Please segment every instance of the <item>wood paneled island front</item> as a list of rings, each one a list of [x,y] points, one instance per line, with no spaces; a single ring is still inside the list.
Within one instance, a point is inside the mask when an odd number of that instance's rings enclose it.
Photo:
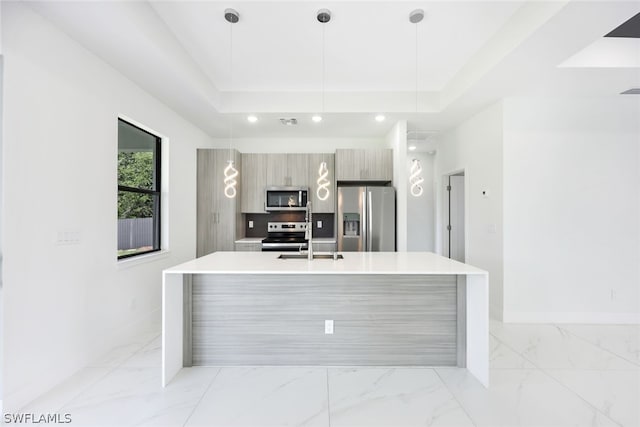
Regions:
[[[181,368],[193,366],[451,366],[465,367],[487,387],[489,379],[488,318],[488,272],[428,252],[346,252],[342,260],[326,259],[278,259],[279,252],[217,252],[163,271],[163,312],[162,355],[163,385],[167,385]],[[333,333],[326,333],[326,322],[333,323]]]

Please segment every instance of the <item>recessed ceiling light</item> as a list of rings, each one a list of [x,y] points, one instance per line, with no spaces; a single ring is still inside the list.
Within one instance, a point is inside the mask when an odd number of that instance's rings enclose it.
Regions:
[[[322,117],[319,115],[316,115],[312,116],[312,121],[316,123],[318,123],[322,121]]]
[[[254,123],[258,121],[258,120],[257,116],[253,115],[249,115],[247,118],[247,119],[250,123]]]
[[[408,146],[409,151],[415,151],[417,147],[415,145],[412,145]]]
[[[376,116],[375,119],[378,122],[383,122],[385,120],[385,116],[381,114],[380,114]]]

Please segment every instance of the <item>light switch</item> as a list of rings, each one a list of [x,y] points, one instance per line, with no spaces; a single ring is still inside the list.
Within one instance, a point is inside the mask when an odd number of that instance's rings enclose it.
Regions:
[[[323,227],[323,223],[320,219],[318,222],[317,220],[317,228],[320,229]]]
[[[496,224],[489,224],[488,228],[488,232],[491,234],[493,234],[497,233],[497,228]]]
[[[325,320],[325,334],[333,334],[334,332],[334,321],[332,320]]]
[[[81,239],[81,232],[78,230],[61,230],[57,232],[56,245],[76,245],[80,243]]]
[[[248,225],[249,229],[255,228],[254,227],[254,223],[251,219],[249,222],[248,220]]]

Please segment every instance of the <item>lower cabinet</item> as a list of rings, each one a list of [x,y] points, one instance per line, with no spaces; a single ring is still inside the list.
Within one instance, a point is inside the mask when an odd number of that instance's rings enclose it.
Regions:
[[[239,251],[246,252],[246,251],[253,252],[260,252],[262,249],[261,242],[235,242],[235,251]]]

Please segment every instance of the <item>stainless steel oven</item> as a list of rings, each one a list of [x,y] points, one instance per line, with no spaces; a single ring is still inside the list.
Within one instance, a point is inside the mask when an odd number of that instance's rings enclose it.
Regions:
[[[303,222],[268,222],[268,236],[262,240],[262,251],[274,251],[283,252],[304,250],[308,249],[308,242],[305,238],[306,224]]]
[[[266,187],[265,208],[266,211],[301,211],[306,209],[308,193],[308,187],[296,187],[271,186]]]

